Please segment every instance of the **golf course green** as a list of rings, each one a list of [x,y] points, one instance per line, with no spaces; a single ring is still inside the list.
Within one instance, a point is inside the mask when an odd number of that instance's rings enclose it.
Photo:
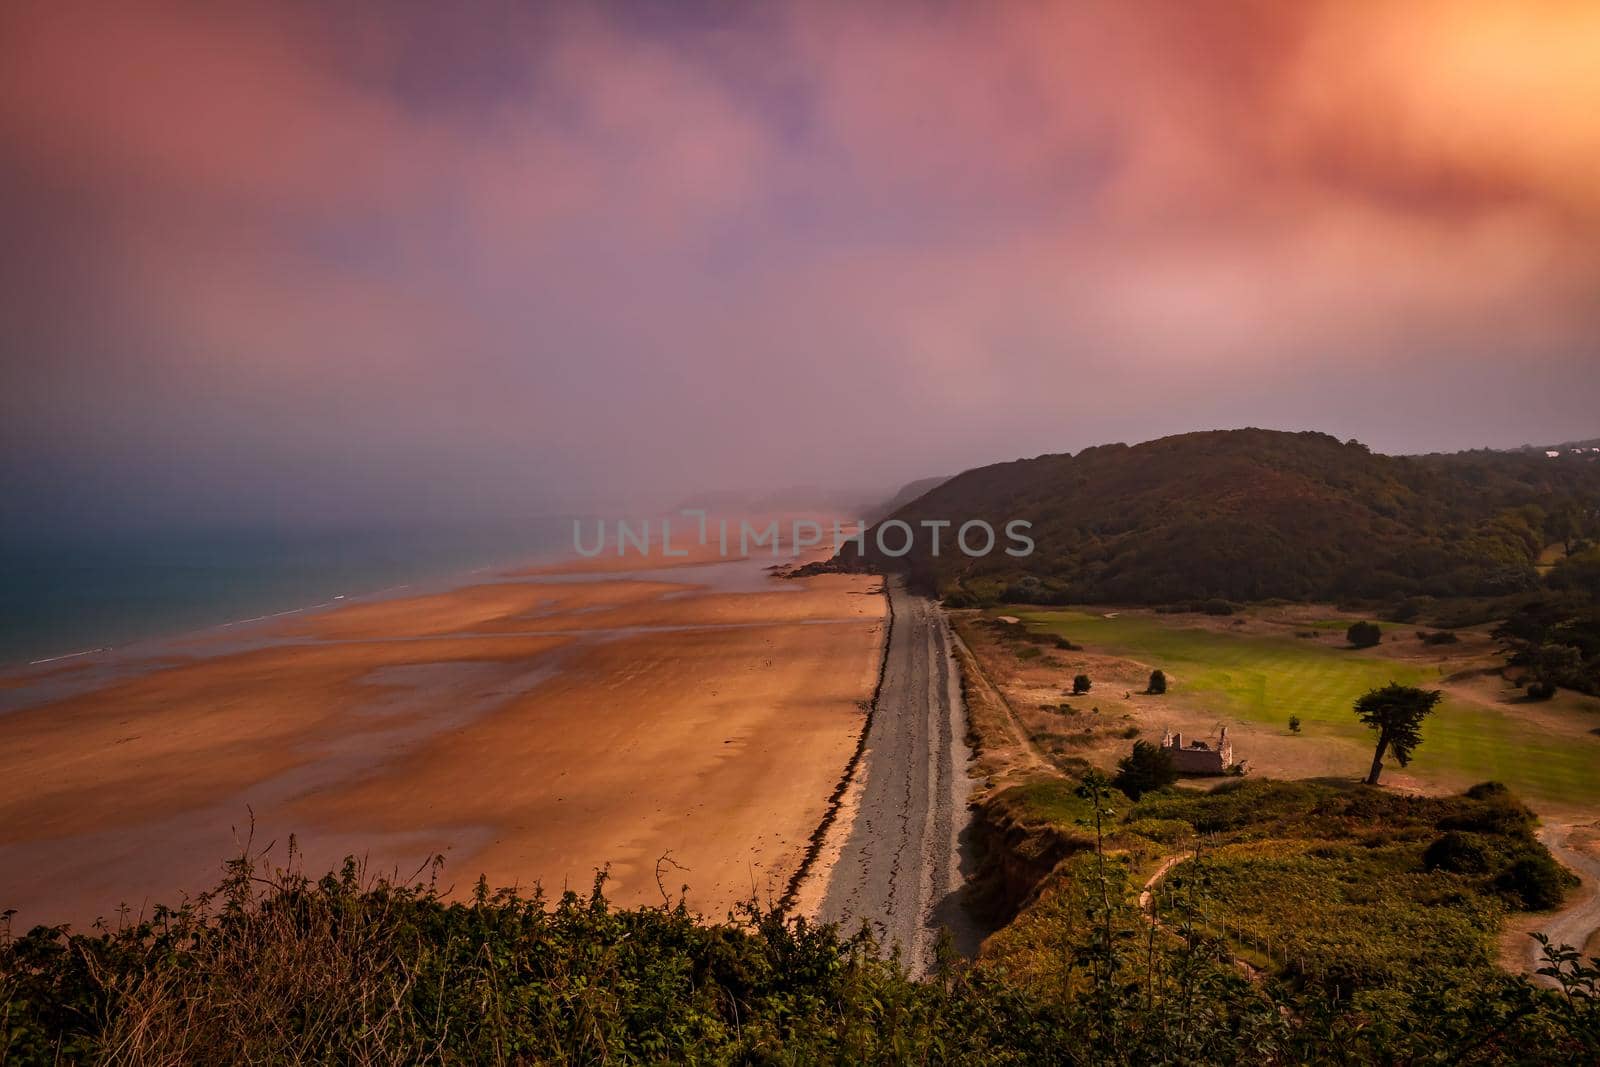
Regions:
[[[1175,692],[1215,704],[1217,711],[1245,721],[1285,726],[1291,714],[1300,718],[1307,738],[1319,736],[1369,743],[1372,735],[1353,715],[1352,705],[1364,692],[1391,682],[1437,688],[1440,669],[1382,657],[1380,650],[1361,652],[1316,641],[1224,632],[1138,614],[1121,614],[1111,618],[1072,609],[1019,612],[1028,629],[1061,635],[1091,650],[1127,657],[1167,671]],[[1556,734],[1497,708],[1448,697],[1424,726],[1424,742],[1415,754],[1410,771],[1424,777],[1501,781],[1529,800],[1564,806],[1600,804],[1600,736]]]

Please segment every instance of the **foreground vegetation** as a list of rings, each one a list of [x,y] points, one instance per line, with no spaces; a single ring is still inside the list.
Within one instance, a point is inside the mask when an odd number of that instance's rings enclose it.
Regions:
[[[705,923],[678,904],[622,910],[607,904],[599,877],[591,893],[551,900],[481,887],[467,902],[446,902],[430,883],[403,885],[365,877],[354,863],[315,881],[243,856],[212,895],[145,921],[84,935],[46,927],[0,941],[0,1058],[7,1062],[348,1062],[1173,1063],[1297,1062],[1572,1063],[1600,1057],[1600,970],[1557,952],[1549,962],[1563,989],[1543,992],[1492,968],[1487,943],[1505,906],[1525,903],[1516,864],[1541,857],[1525,809],[1495,786],[1455,799],[1401,798],[1352,784],[1243,782],[1212,795],[1158,790],[1132,805],[1104,786],[1059,780],[1018,787],[996,801],[1079,846],[976,964],[946,955],[929,981],[913,981],[869,939],[753,906],[721,923]],[[1151,913],[1138,907],[1136,888],[1161,855],[1184,857],[1159,886]],[[1443,853],[1435,845],[1452,833],[1475,847]]]
[[[1501,786],[1490,782],[1455,798],[1401,796],[1350,782],[1233,780],[1211,792],[1160,790],[1133,802],[1092,772],[1082,779],[1041,780],[1005,790],[990,801],[1009,824],[1055,840],[1051,858],[1061,854],[1015,920],[989,940],[981,967],[1036,995],[1091,999],[1104,982],[1141,991],[1149,1004],[1171,994],[1198,954],[1220,967],[1207,971],[1210,988],[1232,990],[1220,1003],[1204,997],[1190,1002],[1191,1027],[1202,1030],[1225,1013],[1245,1043],[1250,1004],[1263,1003],[1284,1016],[1284,1029],[1266,1023],[1266,1060],[1293,1048],[1292,1058],[1316,1062],[1586,1062],[1600,1049],[1593,970],[1564,965],[1568,984],[1560,997],[1535,992],[1496,966],[1497,934],[1508,911],[1553,908],[1574,881],[1533,837],[1534,816]],[[1254,1049],[1241,1042],[1240,1058],[1253,1059]]]

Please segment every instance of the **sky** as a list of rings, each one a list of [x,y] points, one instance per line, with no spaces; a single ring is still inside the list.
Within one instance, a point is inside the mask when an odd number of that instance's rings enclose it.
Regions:
[[[0,11],[0,480],[11,522],[334,520],[359,515],[509,514],[781,485],[882,486],[995,461],[1223,426],[1319,429],[1392,453],[1553,442],[1600,435],[1600,5],[1579,0],[1093,3],[167,4],[10,0]]]

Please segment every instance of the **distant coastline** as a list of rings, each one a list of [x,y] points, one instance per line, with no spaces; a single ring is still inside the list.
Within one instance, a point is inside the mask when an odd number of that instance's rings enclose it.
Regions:
[[[353,599],[383,596],[417,586],[460,581],[475,572],[528,563],[560,554],[570,534],[571,517],[561,516],[493,526],[345,530],[168,532],[131,537],[121,534],[8,540],[0,554],[0,670],[10,671],[59,663],[133,644],[319,610]]]

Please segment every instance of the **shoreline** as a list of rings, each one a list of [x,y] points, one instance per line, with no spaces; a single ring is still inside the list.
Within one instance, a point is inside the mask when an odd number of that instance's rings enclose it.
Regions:
[[[310,870],[358,853],[375,869],[413,870],[430,853],[451,855],[445,879],[463,890],[482,871],[496,885],[583,885],[610,863],[609,895],[623,903],[659,900],[653,869],[668,854],[688,869],[690,905],[710,915],[754,894],[785,893],[861,735],[862,708],[881,666],[885,607],[874,577],[836,575],[776,580],[764,556],[740,560],[629,559],[630,570],[526,577],[503,571],[483,582],[432,592],[341,600],[314,614],[286,613],[157,643],[169,656],[39,672],[26,687],[1,688],[10,709],[0,719],[0,871],[0,907],[22,907],[18,922],[89,921],[126,900],[135,910],[206,888],[231,853],[229,828],[255,813],[256,839],[283,842],[293,832]]]
[[[829,843],[837,827],[844,827],[839,818],[845,814],[853,824],[856,808],[853,794],[859,792],[866,772],[862,765],[869,739],[882,696],[894,634],[895,615],[892,595],[885,577],[882,589],[886,612],[878,671],[872,694],[865,707],[865,715],[855,747],[829,799],[823,816],[810,838],[804,856],[791,877],[780,903],[784,908],[800,905],[806,914],[814,914],[832,879],[832,873],[842,851],[842,842]]]
[[[563,541],[560,546],[498,551],[495,561],[477,565],[452,565],[441,570],[419,562],[403,581],[373,589],[359,588],[360,578],[332,583],[343,592],[318,594],[306,602],[253,615],[201,623],[183,622],[165,626],[157,625],[136,636],[109,640],[88,635],[77,647],[32,658],[0,659],[0,689],[13,684],[36,668],[103,654],[150,654],[164,646],[182,643],[219,631],[252,626],[295,615],[311,616],[348,605],[386,600],[408,590],[433,593],[446,592],[472,584],[473,578],[486,575],[502,581],[527,580],[592,581],[643,571],[663,571],[758,560],[784,565],[796,559],[780,529],[780,544],[747,554],[720,550],[712,556],[707,554],[715,542],[689,545],[686,554],[659,555],[660,543],[652,541],[645,552],[620,544],[595,556],[579,556]],[[828,543],[811,546],[801,558],[826,558]]]
[[[138,653],[150,646],[160,646],[218,630],[270,621],[278,617],[313,613],[354,601],[374,600],[407,589],[443,590],[465,583],[475,574],[504,573],[516,568],[563,560],[563,547],[551,547],[534,535],[525,540],[534,547],[513,547],[514,537],[507,536],[507,545],[489,551],[463,550],[474,559],[443,562],[418,557],[404,562],[386,576],[365,574],[347,565],[324,574],[325,584],[317,593],[301,589],[302,601],[273,601],[270,592],[255,599],[260,613],[217,619],[168,619],[150,622],[132,635],[106,635],[118,625],[99,626],[99,633],[83,633],[82,641],[63,637],[60,649],[35,649],[34,653],[0,651],[0,677],[10,678],[15,673],[69,659],[103,653]],[[217,597],[185,602],[187,610],[205,612],[205,605],[219,602]],[[567,517],[541,517],[528,520],[529,525],[565,521]]]

